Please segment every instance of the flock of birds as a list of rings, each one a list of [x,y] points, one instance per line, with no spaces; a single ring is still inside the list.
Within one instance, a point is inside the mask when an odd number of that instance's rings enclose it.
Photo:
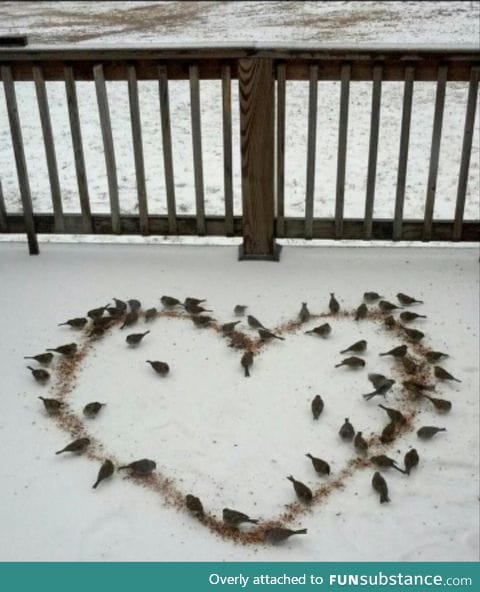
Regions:
[[[117,321],[122,321],[120,330],[136,324],[142,315],[146,323],[156,318],[158,313],[156,308],[147,309],[143,314],[140,301],[133,299],[127,302],[114,298],[114,304],[88,310],[86,317],[72,318],[61,324],[79,330],[88,328],[88,337],[99,337]],[[390,329],[395,327],[401,330],[412,343],[419,343],[425,334],[404,324],[426,316],[402,308],[424,303],[403,293],[396,294],[401,307],[383,299],[377,292],[366,292],[360,305],[355,312],[355,321],[366,318],[369,312],[367,304],[377,304],[379,311],[384,315],[383,324]],[[36,381],[43,384],[50,380],[50,374],[45,368],[51,364],[55,353],[73,359],[79,348],[75,342],[47,349],[44,353],[24,358],[36,361],[41,367],[27,366]],[[203,307],[204,299],[186,298],[183,302],[171,296],[162,296],[161,301],[165,309],[183,308],[198,328],[208,327],[215,319],[205,314],[212,311]],[[450,401],[433,397],[426,393],[435,389],[434,385],[414,380],[404,380],[401,385],[412,397],[428,399],[439,412],[449,412],[452,406]],[[419,455],[413,447],[404,456],[404,470],[398,466],[397,461],[383,454],[371,456],[368,460],[377,469],[394,469],[406,475],[419,463]],[[391,443],[408,420],[399,410],[379,404],[390,419],[380,437],[380,443]],[[359,340],[339,353],[352,355],[335,364],[336,368],[345,366],[353,370],[365,367],[365,360],[360,357],[367,350],[367,340]],[[366,460],[369,447],[361,432],[356,430],[347,417],[338,434],[343,441],[352,441],[356,452]],[[418,362],[408,355],[408,345],[402,344],[378,355],[392,357],[400,363],[407,374],[415,374],[419,368]],[[368,378],[374,390],[363,395],[366,402],[377,396],[385,397],[396,381],[381,374],[368,373]],[[425,361],[433,366],[433,375],[440,380],[460,381],[437,363],[449,354],[431,350],[424,353]],[[221,517],[227,526],[236,529],[243,523],[257,524],[258,520],[236,510],[225,508]],[[140,459],[116,470],[129,470],[131,475],[145,478],[157,468],[154,460]],[[281,527],[265,529],[264,539],[273,544],[281,542],[296,534],[307,534],[307,529],[294,530]],[[261,342],[286,339],[268,329],[255,316],[247,315],[248,326],[257,331]],[[390,501],[387,483],[382,474],[376,470],[371,483],[382,504]],[[296,495],[301,502],[309,504],[315,498],[310,488],[290,475],[286,478],[292,483]],[[91,444],[89,437],[82,437],[68,444],[56,454],[69,452],[79,454],[85,452]],[[185,496],[185,506],[195,516],[202,519],[205,513],[201,500],[192,493]],[[93,488],[115,473],[115,465],[107,458],[101,466]],[[316,474],[323,476],[331,474],[328,462],[307,453]],[[63,401],[40,396],[46,410],[51,415],[60,414]],[[222,324],[220,328],[224,336],[232,338],[231,345],[235,347],[235,337],[240,320]],[[429,439],[447,428],[423,425],[417,432],[419,439]],[[330,323],[324,323],[304,333],[326,339],[332,333]],[[250,348],[240,358],[245,377],[249,377],[255,354]],[[83,409],[83,415],[94,419],[106,404],[95,401],[87,404]],[[318,420],[324,409],[324,402],[319,394],[310,402],[313,419]],[[127,346],[137,347],[151,331],[127,334],[126,339]],[[168,375],[169,366],[167,362],[146,360],[159,376]],[[298,318],[299,325],[308,322],[312,316],[306,303],[302,303]],[[329,303],[330,314],[337,315],[340,311],[340,305],[332,292]],[[233,312],[237,316],[245,316],[247,305],[236,305]],[[391,314],[397,310],[403,310],[399,315],[400,323]]]

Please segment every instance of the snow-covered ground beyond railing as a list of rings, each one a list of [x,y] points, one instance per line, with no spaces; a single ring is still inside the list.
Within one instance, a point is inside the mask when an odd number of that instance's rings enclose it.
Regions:
[[[2,453],[0,511],[0,560],[16,560],[343,560],[475,561],[479,559],[478,479],[479,475],[479,271],[478,248],[284,248],[281,263],[237,262],[235,246],[43,244],[40,257],[28,257],[24,243],[1,243],[0,250],[2,337],[0,348],[1,401],[0,438]],[[45,412],[37,395],[49,396],[52,387],[35,384],[22,357],[78,339],[78,334],[56,324],[116,298],[138,298],[145,308],[160,305],[160,295],[206,297],[216,319],[226,322],[233,319],[232,308],[241,302],[268,327],[293,319],[304,301],[315,314],[327,311],[329,293],[334,291],[343,309],[356,308],[366,290],[377,290],[393,302],[399,290],[425,301],[415,309],[429,317],[415,324],[426,334],[426,345],[451,354],[443,365],[463,382],[437,385],[435,397],[451,400],[454,408],[446,416],[435,413],[428,401],[418,402],[414,426],[434,425],[448,428],[429,442],[421,442],[413,431],[404,434],[385,452],[399,461],[411,445],[419,451],[420,465],[407,477],[391,470],[385,473],[392,503],[381,505],[371,487],[372,468],[359,470],[346,480],[343,487],[292,523],[309,529],[307,536],[293,538],[284,547],[243,546],[218,538],[186,513],[165,505],[158,493],[137,486],[119,474],[92,490],[99,464],[87,458],[53,454],[70,439]],[[238,354],[211,332],[194,328],[189,321],[155,319],[140,349],[126,349],[124,332],[115,328],[90,354],[79,369],[69,403],[76,412],[92,399],[108,403],[99,416],[87,424],[88,430],[113,455],[127,461],[148,456],[156,461],[159,473],[171,476],[178,488],[198,494],[208,511],[219,517],[222,507],[232,507],[265,521],[295,499],[287,474],[314,486],[335,479],[352,453],[352,446],[341,442],[336,433],[346,415],[367,436],[385,426],[385,415],[374,400],[366,404],[360,395],[369,390],[366,372],[391,372],[391,362],[377,355],[397,342],[375,323],[332,318],[332,336],[325,341],[296,332],[257,355],[250,380],[243,377]],[[367,369],[356,371],[332,368],[341,358],[339,351],[362,337],[368,340]],[[316,476],[304,454],[308,451],[331,462],[329,479]],[[163,359],[171,364],[171,375],[163,380],[148,370],[145,359]],[[310,400],[321,393],[326,407],[317,423],[310,416]],[[393,408],[403,397],[397,383],[387,397],[387,404]],[[246,334],[255,334],[242,322]]]

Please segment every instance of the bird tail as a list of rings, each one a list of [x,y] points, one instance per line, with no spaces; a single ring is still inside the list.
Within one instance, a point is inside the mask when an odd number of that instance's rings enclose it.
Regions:
[[[54,453],[57,455],[62,453],[66,450],[64,449],[62,449],[60,450]]]
[[[118,470],[127,469],[129,468],[127,464],[126,466],[124,466],[118,467],[117,471]]]
[[[250,375],[248,367],[245,367],[245,377],[250,377]]]
[[[246,521],[253,524],[256,524],[260,521],[257,519],[249,519]]]
[[[97,480],[92,487],[94,489],[96,489],[98,485],[100,482],[100,480]]]
[[[390,502],[390,500],[388,496],[388,492],[384,491],[386,492],[382,492],[380,496],[380,502],[381,504]]]
[[[51,348],[47,348],[46,351],[57,351],[55,349]]]
[[[453,378],[454,381],[461,383],[462,381],[456,378]]]
[[[35,359],[31,356],[27,356],[25,357],[23,358],[25,359]]]
[[[380,353],[379,356],[384,356],[389,355],[388,352],[386,353]]]
[[[280,336],[275,335],[274,337],[280,340],[284,340],[286,339]]]
[[[63,326],[69,324],[65,322],[66,323],[61,323],[56,326]]]
[[[342,363],[335,365],[335,369],[336,368],[343,366],[343,361]]]
[[[377,393],[377,391],[373,391],[373,392],[365,394],[362,395],[365,400],[368,401],[374,397]]]
[[[293,483],[295,482],[295,478],[294,480],[293,476],[288,476],[287,479]]]
[[[406,468],[404,472],[408,477],[410,474],[410,468]]]
[[[307,534],[307,529],[305,528],[303,529],[301,529],[293,531],[293,534]]]
[[[395,465],[392,465],[394,469],[395,469],[403,474],[409,474],[406,471]]]
[[[347,348],[346,350],[343,350],[338,353],[343,354],[344,354],[348,352]]]

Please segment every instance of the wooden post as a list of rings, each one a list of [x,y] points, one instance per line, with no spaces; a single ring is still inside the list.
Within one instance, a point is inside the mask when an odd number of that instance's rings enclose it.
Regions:
[[[274,87],[273,60],[268,58],[239,59],[239,84],[240,118],[242,185],[243,213],[243,243],[240,248],[239,259],[258,259],[278,261],[280,248],[275,245],[274,232]]]

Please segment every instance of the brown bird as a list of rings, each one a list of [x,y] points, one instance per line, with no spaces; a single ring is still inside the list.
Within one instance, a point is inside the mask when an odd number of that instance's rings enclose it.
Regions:
[[[384,353],[381,353],[378,355],[382,356],[386,356],[390,355],[396,358],[400,358],[405,356],[407,353],[407,349],[408,349],[406,345],[402,345],[394,348]]]
[[[62,449],[56,452],[55,454],[60,454],[64,452],[71,452],[79,454],[83,453],[87,448],[90,444],[90,438],[81,438],[72,442],[66,446]]]
[[[288,476],[287,479],[293,483],[293,486],[297,496],[301,501],[306,502],[311,502],[313,498],[313,494],[310,488],[301,482],[294,479],[293,476]]]
[[[381,374],[373,373],[369,373],[368,376],[368,380],[371,382],[375,389],[376,389],[380,387],[388,380],[387,377]]]
[[[105,306],[89,310],[86,315],[93,320],[93,319],[98,318],[102,316],[109,305],[108,304]]]
[[[339,433],[340,437],[344,440],[351,440],[354,438],[355,432],[353,425],[349,422],[349,418],[345,418],[345,422],[344,423],[341,427],[339,431]]]
[[[253,360],[254,356],[252,352],[250,351],[246,351],[243,355],[241,359],[241,364],[244,369],[245,374],[245,378],[250,376],[249,368],[253,365]]]
[[[26,367],[31,371],[34,378],[37,382],[43,383],[49,380],[50,378],[50,374],[46,370],[40,369],[36,369],[29,366]]]
[[[272,339],[285,340],[283,337],[276,335],[268,330],[264,329],[259,329],[258,331],[260,338],[264,341],[268,341]]]
[[[364,399],[368,401],[372,399],[373,397],[378,396],[386,396],[386,395],[395,383],[395,380],[391,379],[386,379],[379,383],[377,387],[373,392],[364,394],[362,395]]]
[[[439,428],[432,426],[424,426],[417,431],[417,436],[422,439],[430,439],[434,436],[439,432],[444,431],[446,431],[446,428]]]
[[[398,424],[392,421],[390,423],[385,426],[380,437],[380,442],[383,444],[387,444],[391,442],[395,439]]]
[[[128,312],[120,329],[123,329],[134,324],[138,321],[139,317],[139,315],[138,311],[134,310],[129,312]]]
[[[324,409],[324,403],[320,395],[316,395],[312,401],[311,404],[311,408],[313,416],[313,417],[316,421]]]
[[[405,472],[408,476],[409,475],[412,468],[413,468],[419,464],[419,456],[416,450],[417,449],[410,449],[405,455],[404,460]]]
[[[434,398],[433,398],[425,394],[423,396],[429,400],[439,412],[448,412],[450,411],[452,407],[452,403],[450,401],[442,399]]]
[[[434,366],[434,373],[435,377],[441,380],[452,380],[460,383],[461,381],[453,376],[443,368],[439,366]]]
[[[202,504],[199,498],[191,494],[187,494],[185,497],[185,504],[187,508],[190,512],[198,517],[204,516],[204,509]]]
[[[223,521],[229,526],[236,528],[243,523],[247,523],[258,524],[258,519],[252,519],[247,515],[241,512],[236,511],[228,508],[224,508],[222,513]]]
[[[169,308],[173,308],[177,306],[182,305],[180,301],[176,298],[169,296],[162,296],[160,299],[164,307]]]
[[[404,322],[410,322],[415,320],[419,318],[427,318],[426,315],[421,315],[413,312],[407,311],[404,311],[399,314],[400,319]]]
[[[150,331],[146,331],[143,333],[131,334],[127,335],[126,340],[127,344],[131,346],[138,346],[142,340],[146,335],[150,333]]]
[[[366,317],[368,313],[368,308],[365,303],[361,303],[356,310],[355,317],[355,321],[366,318]]]
[[[414,362],[412,358],[408,356],[404,356],[406,357],[401,358],[401,362],[404,369],[407,373],[408,374],[415,374],[418,370],[418,365]]]
[[[368,444],[364,438],[363,439],[362,432],[360,431],[356,433],[354,440],[354,446],[357,451],[358,452],[362,454],[366,454],[368,449]]]
[[[194,315],[198,315],[204,312],[212,312],[212,310],[206,309],[203,307],[197,304],[191,304],[185,305],[185,309],[189,314]]]
[[[54,357],[52,353],[44,353],[33,356],[27,356],[23,358],[26,359],[32,359],[36,361],[42,365],[48,366],[51,362],[53,358]]]
[[[439,361],[443,358],[445,357],[449,357],[448,354],[436,351],[430,351],[425,354],[425,356],[426,360],[430,363],[435,363]]]
[[[101,466],[98,474],[97,479],[92,488],[96,489],[100,482],[112,476],[114,472],[115,467],[112,461],[108,459],[106,459]]]
[[[156,318],[158,313],[157,309],[153,307],[154,308],[150,308],[145,311],[145,322],[148,322]]]
[[[407,328],[408,327],[402,327],[405,333],[412,342],[417,343],[419,342],[424,338],[425,334],[419,330]]]
[[[265,329],[265,328],[260,321],[253,316],[252,315],[248,315],[247,317],[247,321],[249,326],[254,329]]]
[[[392,315],[388,315],[390,316],[385,317],[384,321],[384,325],[389,329],[390,329],[397,325],[396,321]]]
[[[106,329],[111,326],[114,321],[114,319],[110,316],[108,317],[101,317],[93,319],[93,327],[98,328]]]
[[[320,458],[314,457],[309,453],[305,455],[312,460],[312,464],[316,472],[320,475],[326,475],[330,474],[330,467],[328,463]]]
[[[363,297],[365,301],[371,303],[383,297],[381,295],[373,291],[369,292],[365,292],[363,296]]]
[[[110,318],[114,320],[122,318],[125,313],[125,310],[120,308],[114,307],[109,307],[106,309],[110,317]],[[104,317],[99,317],[102,318]]]
[[[392,459],[385,455],[374,456],[370,457],[370,461],[376,466],[380,468],[393,468],[402,473],[402,474],[406,474],[405,471],[398,467],[396,461]]]
[[[415,298],[409,296],[402,293],[398,293],[396,296],[400,303],[405,306],[408,306],[416,303],[423,304],[423,301],[416,300]]]
[[[377,471],[374,475],[372,479],[372,486],[375,491],[380,495],[380,503],[382,504],[390,501],[388,494],[388,489],[386,481],[382,475]]]
[[[119,467],[118,470],[128,469],[135,475],[142,476],[146,476],[151,474],[155,470],[156,466],[155,461],[147,459],[140,459],[142,460],[135,461],[127,465]]]
[[[403,425],[406,423],[406,419],[403,414],[399,411],[395,409],[387,407],[379,403],[378,407],[382,408],[387,414],[392,423],[398,424],[399,425]]]
[[[287,528],[277,527],[276,527],[265,530],[264,537],[267,542],[271,544],[278,544],[283,542],[293,535],[302,534],[307,534],[307,529],[292,530]]]
[[[54,415],[59,413],[60,410],[64,403],[55,399],[47,398],[40,396],[38,398],[43,401],[44,406],[46,410],[50,415]]]
[[[382,313],[389,313],[393,311],[401,308],[389,302],[384,300],[380,300],[378,304],[379,307]]]
[[[334,295],[334,293],[330,293],[329,309],[332,314],[336,314],[338,313],[340,309],[340,305],[338,301],[336,299]]]
[[[140,311],[141,307],[141,303],[139,300],[135,299],[131,299],[127,301],[130,307],[130,310],[133,311]]]
[[[206,299],[201,299],[190,297],[186,297],[184,301],[184,306],[192,305],[199,305],[204,302],[206,302]]]
[[[215,319],[207,315],[203,316],[199,315],[195,315],[191,317],[191,318],[196,327],[201,328],[205,328],[209,326]]]
[[[72,343],[64,345],[54,348],[47,349],[47,351],[53,351],[67,357],[73,356],[77,351],[78,347],[76,343]]]
[[[235,330],[236,329],[236,325],[240,323],[242,321],[235,321],[237,322],[232,322],[223,324],[221,328],[222,330],[223,335],[227,336],[232,334]]]
[[[404,388],[417,397],[422,396],[424,390],[433,391],[435,387],[432,385],[425,384],[415,381],[410,380],[408,381],[403,381],[402,384]]]
[[[310,313],[307,306],[307,303],[304,302],[299,313],[299,321],[302,323],[307,322],[310,318]]]
[[[354,369],[360,368],[365,366],[365,361],[362,359],[355,356],[352,356],[345,359],[340,363],[334,366],[337,368],[343,366],[347,366]]]
[[[63,326],[67,325],[75,329],[81,329],[88,323],[88,319],[83,317],[77,317],[79,318],[74,318],[70,319],[63,323],[61,323],[57,326]]]
[[[331,333],[331,326],[327,323],[325,323],[321,325],[316,327],[311,330],[305,332],[305,334],[314,334],[319,336],[325,338]]]
[[[147,360],[146,363],[149,363],[155,372],[162,376],[166,376],[168,373],[170,369],[168,364],[164,362],[160,361],[153,361]]]
[[[354,352],[359,353],[364,352],[367,348],[367,341],[365,340],[361,340],[356,342],[347,348],[339,352],[343,354],[350,352]]]
[[[242,316],[244,315],[246,310],[249,307],[245,305],[236,305],[234,308],[234,314],[238,316]]]
[[[98,402],[91,402],[86,405],[83,409],[83,414],[87,417],[92,418],[96,417],[102,408],[102,407],[106,405],[106,404]]]
[[[119,299],[115,298],[113,298],[113,299],[115,303],[115,308],[116,308],[121,311],[124,312],[127,310],[127,304],[123,301]]]

